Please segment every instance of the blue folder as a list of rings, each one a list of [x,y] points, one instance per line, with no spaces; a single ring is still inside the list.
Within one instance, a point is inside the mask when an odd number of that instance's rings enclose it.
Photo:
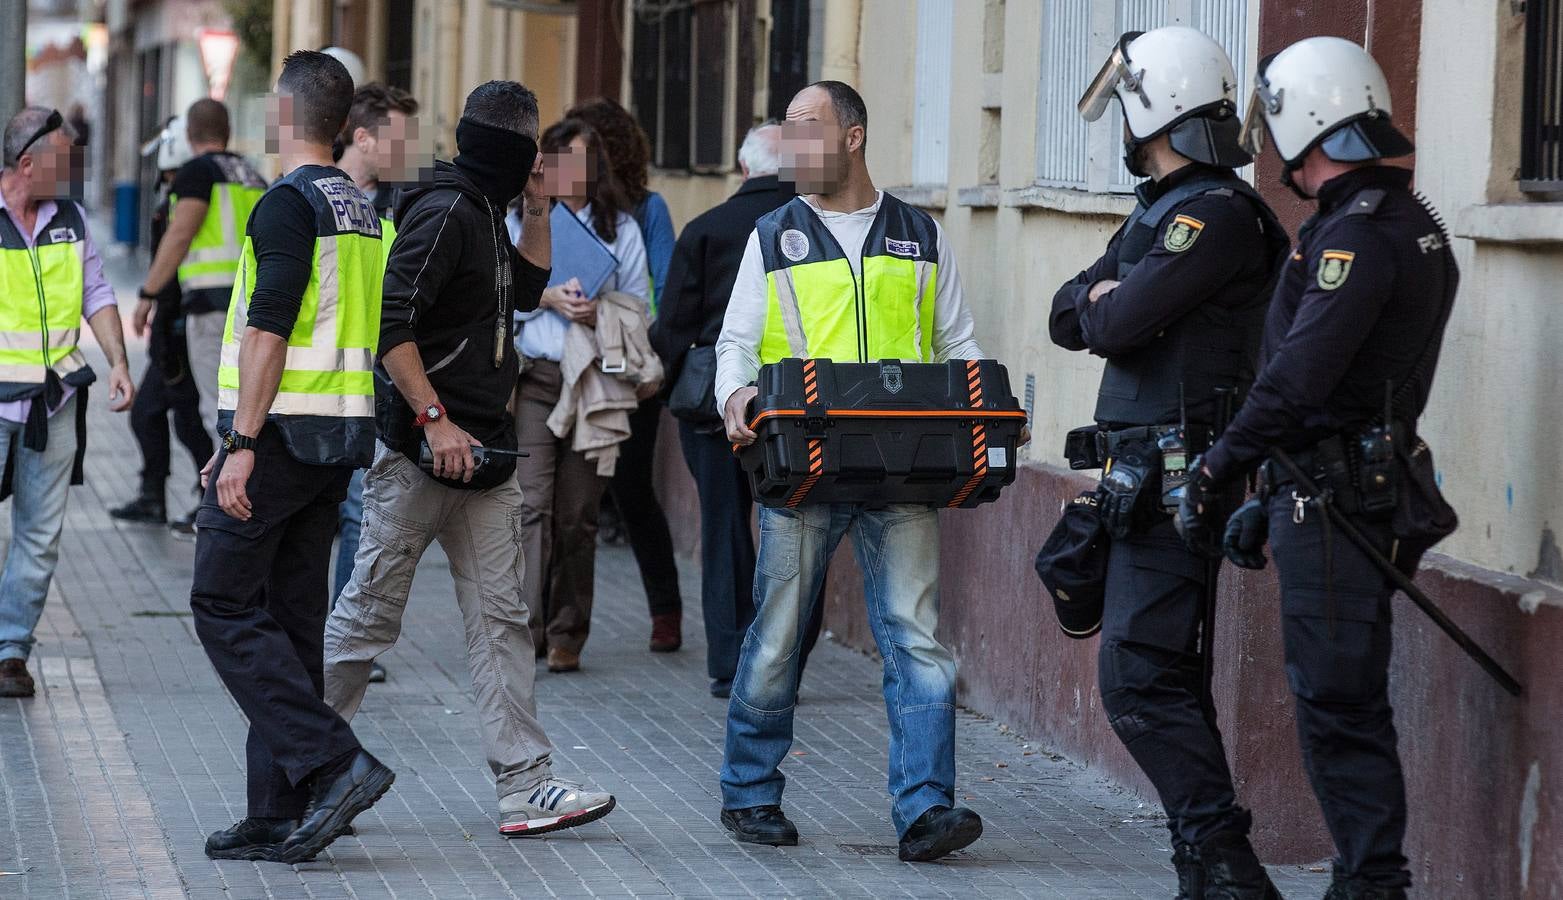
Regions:
[[[555,204],[551,214],[551,242],[552,262],[549,286],[561,285],[573,278],[578,279],[585,297],[598,298],[604,286],[617,270],[619,261],[603,242],[562,202]]]

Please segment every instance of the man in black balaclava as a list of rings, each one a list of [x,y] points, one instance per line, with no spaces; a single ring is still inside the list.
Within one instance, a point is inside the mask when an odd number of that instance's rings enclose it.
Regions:
[[[395,643],[416,566],[431,541],[438,540],[449,558],[467,638],[474,683],[490,768],[496,773],[501,834],[519,838],[584,824],[608,814],[615,798],[553,777],[551,747],[536,717],[533,676],[536,660],[520,587],[524,563],[513,527],[522,502],[513,455],[488,453],[516,449],[516,430],[507,408],[518,374],[513,313],[535,309],[549,276],[551,237],[537,149],[538,111],[534,93],[514,81],[490,81],[471,91],[456,133],[459,154],[452,163],[436,162],[432,184],[403,190],[397,204],[398,235],[386,266],[376,397],[379,446],[364,483],[364,528],[352,576],[325,626],[326,700],[349,720],[364,696],[372,661]],[[520,194],[527,225],[519,246],[510,243],[504,220],[509,202]]]

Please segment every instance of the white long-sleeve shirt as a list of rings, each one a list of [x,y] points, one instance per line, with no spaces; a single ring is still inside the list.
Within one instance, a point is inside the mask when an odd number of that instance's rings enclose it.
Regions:
[[[621,212],[616,219],[616,239],[605,244],[618,262],[615,272],[605,283],[601,290],[625,292],[648,303],[650,279],[646,250],[641,231],[631,216]],[[559,361],[570,322],[555,310],[540,308],[531,312],[516,314],[518,321],[524,323],[520,331],[518,350],[524,357]],[[507,216],[506,223],[513,242],[519,243],[521,234],[521,219],[513,209]],[[587,204],[575,216],[596,234],[591,224],[591,205]],[[572,273],[558,272],[554,274],[569,277]]]
[[[758,352],[765,329],[768,302],[766,276],[757,232],[752,231],[747,243],[716,347],[718,365],[715,383],[715,397],[719,414],[725,409],[728,398],[740,388],[755,382],[760,366]],[[939,247],[935,280],[935,310],[932,346],[935,361],[985,358],[975,339],[973,319],[964,301],[956,258],[936,221]],[[880,191],[871,207],[847,213],[824,210],[809,202],[810,207],[844,250],[856,277],[861,278],[862,249],[884,196]]]

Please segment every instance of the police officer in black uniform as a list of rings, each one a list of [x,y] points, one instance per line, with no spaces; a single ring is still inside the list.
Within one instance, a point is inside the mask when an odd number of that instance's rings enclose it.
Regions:
[[[1169,818],[1181,898],[1261,898],[1277,896],[1247,839],[1252,817],[1237,801],[1200,654],[1207,593],[1214,590],[1215,567],[1180,543],[1170,516],[1190,454],[1203,450],[1252,377],[1266,305],[1288,244],[1284,231],[1260,196],[1232,171],[1252,160],[1240,147],[1233,67],[1219,43],[1189,27],[1171,27],[1125,35],[1079,104],[1082,115],[1094,121],[1116,96],[1125,114],[1125,160],[1132,173],[1153,179],[1138,186],[1138,207],[1110,241],[1103,256],[1055,293],[1050,320],[1051,340],[1068,350],[1087,350],[1106,359],[1093,425],[1071,434],[1071,463],[1078,468],[1104,467],[1101,503],[1111,536],[1099,665],[1100,690],[1111,725],[1156,788]]]
[[[1285,165],[1283,180],[1301,196],[1318,199],[1318,213],[1304,225],[1270,307],[1264,335],[1261,372],[1236,419],[1206,455],[1186,491],[1178,524],[1193,547],[1214,544],[1221,515],[1209,498],[1261,462],[1272,448],[1284,450],[1394,563],[1409,574],[1426,548],[1394,540],[1401,528],[1391,525],[1395,478],[1383,479],[1385,450],[1426,452],[1415,436],[1415,422],[1426,402],[1459,275],[1437,215],[1409,189],[1412,172],[1380,163],[1413,152],[1413,144],[1392,126],[1389,90],[1380,68],[1361,47],[1340,38],[1320,37],[1298,42],[1263,64],[1245,129],[1245,147],[1257,153],[1259,135],[1268,130]],[[1284,467],[1265,463],[1260,497],[1238,510],[1225,530],[1227,554],[1241,565],[1260,567],[1266,526],[1280,575],[1286,669],[1295,702],[1302,756],[1338,853],[1328,900],[1399,900],[1411,880],[1401,847],[1406,821],[1405,793],[1387,687],[1391,645],[1391,583],[1295,483]]]

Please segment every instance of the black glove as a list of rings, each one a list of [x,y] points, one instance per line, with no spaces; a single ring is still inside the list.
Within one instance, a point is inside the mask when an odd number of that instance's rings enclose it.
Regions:
[[[1184,489],[1178,512],[1174,519],[1175,529],[1191,552],[1211,558],[1220,556],[1221,550],[1216,521],[1218,496],[1215,482],[1204,468],[1202,457],[1197,457],[1190,465],[1192,474]]]
[[[1258,498],[1247,500],[1229,519],[1226,526],[1223,543],[1223,551],[1226,557],[1239,567],[1256,570],[1262,569],[1268,564],[1263,549],[1267,539],[1268,516],[1265,506]]]

